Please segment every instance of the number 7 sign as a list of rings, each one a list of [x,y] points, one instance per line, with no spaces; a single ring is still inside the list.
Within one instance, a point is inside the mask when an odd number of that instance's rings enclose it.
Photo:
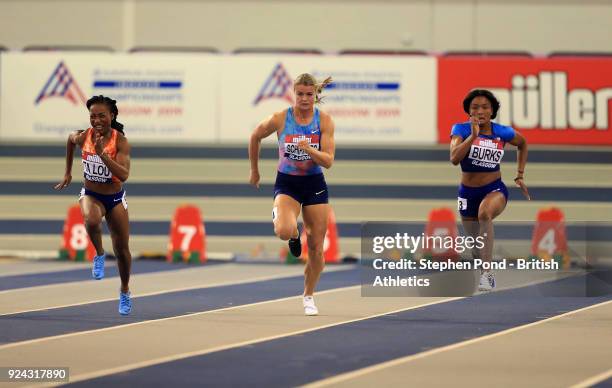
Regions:
[[[205,230],[200,211],[196,206],[190,205],[183,205],[176,209],[170,228],[170,238],[168,246],[167,262],[174,262],[204,263],[207,259],[205,245]]]

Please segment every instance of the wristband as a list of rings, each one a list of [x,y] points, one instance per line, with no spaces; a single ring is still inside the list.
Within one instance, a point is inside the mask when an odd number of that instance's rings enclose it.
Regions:
[[[514,182],[517,182],[519,180],[524,180],[524,177],[520,176],[516,176],[518,177],[514,178]]]

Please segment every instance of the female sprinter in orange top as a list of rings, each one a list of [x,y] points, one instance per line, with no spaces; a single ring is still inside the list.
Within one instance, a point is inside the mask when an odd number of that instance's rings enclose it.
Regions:
[[[91,127],[86,130],[76,131],[70,134],[67,143],[65,178],[53,188],[60,190],[68,186],[72,179],[71,173],[75,146],[82,148],[82,160],[84,171],[84,187],[80,193],[79,201],[88,234],[96,250],[92,272],[94,279],[102,279],[104,275],[105,252],[102,244],[101,221],[105,216],[110,232],[121,280],[121,285],[118,311],[122,315],[128,315],[131,311],[132,306],[129,288],[129,281],[131,266],[131,254],[129,248],[129,222],[125,192],[121,184],[128,179],[130,168],[130,146],[123,132],[123,125],[116,121],[118,110],[115,100],[100,95],[89,99],[86,105],[89,111]]]
[[[321,167],[330,168],[334,161],[335,148],[334,139],[334,123],[329,115],[314,106],[321,101],[319,95],[323,88],[331,82],[331,77],[319,84],[311,74],[302,74],[294,81],[295,105],[274,114],[263,121],[256,127],[251,136],[249,145],[250,171],[250,184],[258,188],[260,180],[258,165],[261,140],[276,132],[279,149],[279,165],[274,190],[273,219],[275,234],[282,240],[289,240],[289,247],[292,254],[298,258],[301,254],[300,235],[297,226],[297,217],[302,213],[308,244],[308,259],[305,269],[303,304],[306,315],[318,315],[318,310],[314,302],[313,293],[324,266],[323,245],[327,227],[329,209],[328,200],[328,191]]]

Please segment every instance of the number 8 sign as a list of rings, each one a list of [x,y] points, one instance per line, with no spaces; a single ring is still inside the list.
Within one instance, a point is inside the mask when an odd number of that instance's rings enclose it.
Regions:
[[[68,209],[67,217],[64,224],[62,245],[59,251],[59,259],[78,261],[92,261],[95,254],[95,249],[87,234],[80,208],[77,204]]]

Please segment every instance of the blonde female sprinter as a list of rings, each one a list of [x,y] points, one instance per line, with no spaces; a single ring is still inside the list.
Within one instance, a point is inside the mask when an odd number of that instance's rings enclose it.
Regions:
[[[250,170],[250,184],[258,188],[260,180],[258,164],[261,140],[274,133],[278,134],[279,162],[274,191],[274,201],[272,213],[275,233],[282,241],[287,241],[292,254],[298,258],[301,254],[300,234],[297,225],[297,219],[301,211],[307,236],[308,246],[308,259],[305,269],[303,300],[305,315],[318,315],[318,310],[312,297],[324,266],[323,245],[326,232],[329,209],[328,200],[328,189],[321,167],[329,169],[333,165],[335,152],[334,133],[334,123],[329,115],[314,106],[321,102],[320,94],[324,87],[331,83],[331,77],[319,84],[311,74],[302,74],[294,81],[295,105],[274,114],[261,122],[251,134],[249,146]]]

